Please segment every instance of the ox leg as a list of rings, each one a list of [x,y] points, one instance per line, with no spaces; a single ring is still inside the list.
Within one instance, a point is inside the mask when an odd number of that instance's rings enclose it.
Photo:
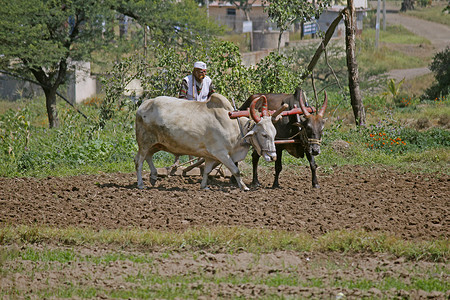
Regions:
[[[151,171],[150,176],[150,182],[152,185],[153,186],[155,185],[158,177],[157,174],[157,170],[153,163],[153,159],[152,158],[154,153],[153,152],[149,154],[148,154],[146,158],[146,160],[149,166]]]
[[[226,167],[228,168],[236,180],[240,189],[246,191],[250,190],[249,189],[244,183],[240,174],[239,168],[236,165],[229,155],[225,154],[224,155],[218,156],[217,157],[220,162]]]
[[[253,177],[251,185],[257,187],[258,187],[261,185],[258,179],[258,174],[257,172],[259,159],[260,157],[256,151],[253,151],[252,154],[252,161],[253,173]]]
[[[282,169],[282,157],[283,149],[280,147],[276,147],[277,160],[275,162],[275,172],[274,181],[272,187],[273,188],[280,188],[279,181],[279,174],[281,173]]]
[[[306,155],[309,162],[311,171],[312,179],[312,185],[314,188],[318,188],[321,186],[319,186],[317,177],[316,173],[317,165],[316,165],[314,156],[307,152]]]
[[[139,189],[144,189],[145,187],[144,182],[143,184],[142,173],[143,163],[146,158],[147,154],[148,153],[143,153],[143,152],[139,150],[134,160],[135,162],[135,166],[137,177],[137,185]]]
[[[203,175],[201,185],[201,189],[207,189],[208,177],[209,173],[212,171],[215,166],[217,166],[217,162],[213,160],[209,159],[205,159],[205,166],[203,170]]]

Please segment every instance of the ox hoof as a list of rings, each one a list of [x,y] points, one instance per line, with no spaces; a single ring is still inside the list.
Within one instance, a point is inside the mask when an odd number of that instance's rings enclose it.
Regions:
[[[259,181],[255,182],[252,182],[250,185],[253,187],[257,188],[261,187],[261,185]]]
[[[320,187],[320,185],[319,184],[315,184],[314,186],[313,184],[313,188],[315,188],[319,189]]]
[[[148,188],[144,185],[138,185],[138,189],[143,190]]]
[[[241,190],[245,191],[249,191],[250,189],[245,185],[244,184],[241,188]]]
[[[158,181],[156,180],[158,179],[150,178],[150,182],[152,186],[155,186],[156,182]]]

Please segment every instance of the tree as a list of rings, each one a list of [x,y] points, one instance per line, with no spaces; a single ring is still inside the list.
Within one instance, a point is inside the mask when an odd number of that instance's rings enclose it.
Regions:
[[[43,89],[46,99],[46,104],[49,124],[51,128],[60,126],[56,106],[56,95],[58,89],[65,81],[72,61],[85,60],[90,59],[93,51],[101,49],[107,45],[111,45],[111,41],[115,39],[113,28],[116,23],[116,15],[120,13],[132,17],[140,24],[149,28],[152,39],[174,44],[193,42],[192,37],[198,34],[207,35],[214,30],[204,18],[198,8],[192,0],[186,0],[181,2],[157,0],[136,0],[132,1],[112,0],[97,1],[93,0],[74,0],[70,1],[54,0],[18,0],[12,1],[0,0],[0,62],[0,66],[21,75],[33,76]]]
[[[356,125],[365,126],[365,112],[361,96],[359,85],[359,75],[358,68],[356,60],[355,43],[356,21],[356,15],[355,8],[353,0],[347,0],[347,8],[344,13],[345,15],[345,29],[346,53],[348,74],[351,103],[355,119]]]
[[[415,0],[403,0],[402,4],[401,2],[401,7],[400,11],[404,12],[408,10],[414,10],[414,4]]]
[[[4,55],[2,59],[2,66],[6,66],[18,73],[32,74],[43,89],[46,99],[46,105],[49,123],[49,127],[57,127],[59,123],[56,107],[56,93],[59,86],[65,82],[68,68],[71,60],[78,60],[84,58],[86,54],[100,46],[103,41],[107,40],[111,31],[108,27],[113,16],[110,11],[104,8],[104,4],[97,1],[73,1],[69,6],[59,1],[18,0],[16,1],[1,1],[0,10],[2,17],[0,21],[0,52]]]
[[[442,99],[448,96],[450,92],[450,71],[449,67],[450,63],[450,47],[448,46],[444,50],[439,52],[435,55],[431,64],[430,65],[430,69],[434,74],[436,82],[429,88],[425,92],[423,98],[428,99]]]
[[[280,31],[278,43],[278,52],[280,48],[282,34],[297,20],[306,21],[311,21],[314,17],[318,19],[324,8],[330,5],[331,0],[318,0],[315,4],[308,1],[298,0],[287,1],[285,0],[274,0],[272,1],[264,0],[263,3],[269,5],[264,8],[265,13],[266,11],[270,19],[277,24],[277,26]]]

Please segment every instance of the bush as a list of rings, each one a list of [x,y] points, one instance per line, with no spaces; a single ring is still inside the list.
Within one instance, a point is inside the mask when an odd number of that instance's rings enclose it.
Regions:
[[[450,47],[447,47],[444,51],[439,52],[435,55],[429,69],[434,73],[437,82],[425,91],[422,99],[429,100],[435,99],[444,98],[449,94],[450,90]]]

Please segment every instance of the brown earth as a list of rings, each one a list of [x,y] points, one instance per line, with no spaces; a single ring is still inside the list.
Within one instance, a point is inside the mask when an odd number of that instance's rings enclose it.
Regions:
[[[320,189],[311,188],[309,168],[302,166],[297,169],[285,168],[280,179],[281,189],[270,189],[273,169],[262,169],[260,179],[264,186],[244,193],[229,183],[229,178],[211,178],[210,190],[200,190],[200,177],[162,177],[154,188],[137,190],[135,174],[117,173],[66,177],[30,178],[0,178],[0,225],[38,224],[62,228],[69,226],[86,227],[98,229],[133,228],[171,230],[177,231],[199,226],[242,226],[256,228],[278,229],[307,233],[315,237],[331,231],[344,229],[388,232],[408,240],[448,239],[450,232],[450,174],[417,174],[381,167],[348,166],[319,170]],[[230,254],[195,250],[174,252],[167,255],[157,251],[140,249],[138,254],[153,259],[153,263],[135,263],[125,259],[103,264],[81,261],[74,263],[54,263],[46,267],[24,258],[4,262],[1,274],[0,292],[22,291],[20,295],[34,297],[43,290],[67,286],[67,282],[79,288],[88,286],[97,290],[96,298],[110,298],[112,291],[124,291],[137,288],[161,289],[161,285],[140,280],[131,284],[126,278],[143,274],[158,276],[188,275],[213,278],[211,282],[193,283],[184,288],[208,298],[310,297],[320,299],[334,299],[341,292],[349,299],[359,299],[364,297],[379,298],[447,299],[450,294],[435,291],[391,289],[383,292],[376,288],[365,289],[333,287],[336,282],[367,280],[376,282],[390,276],[409,283],[412,277],[426,277],[435,270],[447,270],[436,275],[438,280],[449,281],[448,263],[444,262],[409,261],[386,254],[299,253],[286,251],[264,254],[240,253]],[[213,279],[228,277],[272,278],[276,276],[290,276],[299,280],[298,284],[274,286],[262,284],[244,284],[215,283]],[[74,246],[69,248],[80,255],[97,256],[120,252],[125,255],[136,255],[135,250],[120,248],[115,249],[92,246]],[[305,287],[301,283],[320,280],[326,288]],[[24,246],[19,245],[2,245],[0,250],[7,252]],[[40,249],[65,248],[57,245],[28,245]],[[247,174],[244,180],[248,184],[251,177]]]
[[[319,175],[320,189],[312,189],[309,168],[302,166],[297,170],[291,169],[281,173],[280,183],[283,188],[279,189],[262,188],[243,193],[225,178],[211,179],[210,190],[200,190],[200,177],[187,177],[175,176],[161,178],[154,189],[142,190],[137,189],[135,175],[120,173],[68,177],[28,178],[0,178],[0,224],[37,224],[61,227],[74,226],[110,229],[128,227],[175,230],[181,230],[194,226],[228,226],[237,225],[304,232],[316,237],[330,231],[344,229],[364,229],[368,231],[385,231],[407,239],[421,239],[448,238],[450,231],[450,201],[449,174],[419,174],[400,172],[388,168],[342,167],[324,170]],[[261,172],[262,183],[270,187],[272,180],[272,168]],[[245,178],[250,181],[250,174]]]
[[[450,230],[449,224],[450,176],[442,174],[422,174],[406,173],[384,168],[346,167],[319,172],[320,189],[310,188],[308,167],[285,170],[281,178],[282,189],[261,188],[242,193],[224,178],[214,178],[208,191],[200,190],[200,177],[187,177],[175,176],[161,178],[156,187],[146,190],[137,190],[135,175],[122,173],[64,177],[0,179],[0,224],[35,224],[59,227],[74,226],[96,228],[146,228],[169,230],[181,230],[194,226],[225,226],[236,225],[303,232],[318,236],[330,231],[344,229],[388,232],[409,239],[426,240],[438,238],[448,239]],[[0,291],[20,290],[26,296],[33,296],[40,291],[66,285],[68,281],[79,287],[88,286],[97,290],[96,298],[111,298],[111,292],[146,287],[146,283],[129,283],[126,278],[147,274],[162,276],[188,275],[221,278],[232,276],[267,278],[274,276],[292,276],[302,282],[320,279],[327,288],[304,287],[300,284],[273,286],[261,284],[193,283],[186,288],[208,298],[307,297],[332,299],[341,292],[349,299],[390,297],[446,299],[449,293],[391,289],[386,293],[376,288],[366,289],[333,287],[333,281],[356,281],[361,278],[376,282],[388,276],[403,278],[408,282],[410,276],[426,276],[430,270],[447,268],[447,263],[413,262],[383,254],[297,253],[286,251],[259,255],[248,253],[227,254],[198,251],[183,251],[166,255],[156,251],[149,251],[145,256],[155,260],[152,264],[119,260],[105,265],[81,261],[74,264],[55,263],[49,268],[43,268],[28,260],[7,261],[3,267],[9,270],[31,270],[33,275],[4,271]],[[99,256],[118,251],[125,255],[137,254],[123,249],[104,249],[92,246],[82,247],[72,247],[79,255]],[[268,186],[272,180],[272,171],[262,169],[261,182]],[[448,272],[436,275],[441,280],[448,280]],[[4,245],[3,251],[14,249],[17,245]],[[150,288],[156,291],[162,287],[154,283]],[[31,246],[41,248],[56,248],[56,246]]]

